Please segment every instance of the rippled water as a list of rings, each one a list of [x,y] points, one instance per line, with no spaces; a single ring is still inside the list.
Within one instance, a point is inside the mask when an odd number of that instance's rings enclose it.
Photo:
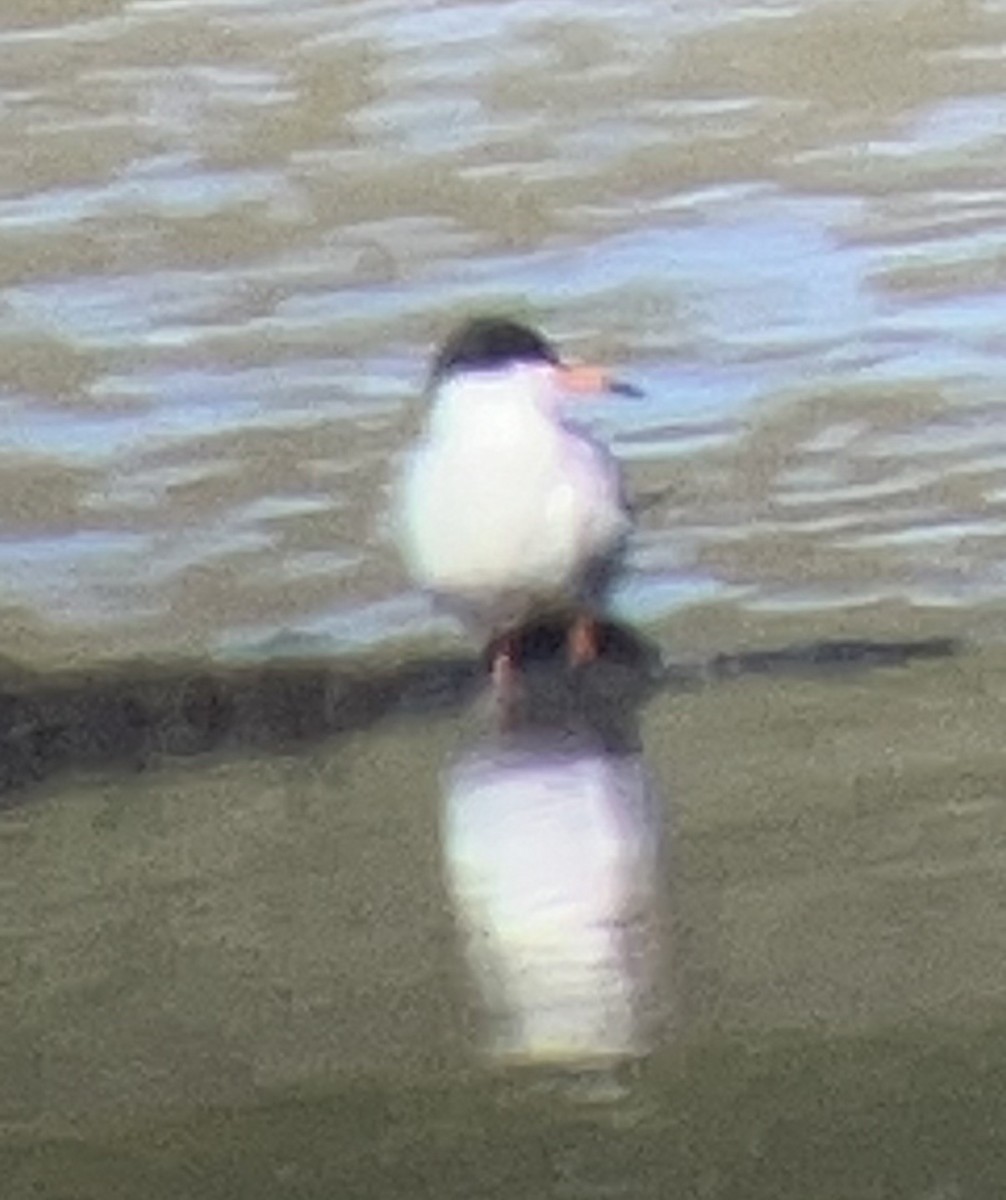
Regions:
[[[615,4],[350,0],[9,0],[0,21],[0,648],[9,675],[0,708],[0,874],[0,1194],[21,1197],[584,1196],[958,1200],[1002,1196],[1003,1087],[1001,605],[1006,584],[1006,341],[1006,6],[993,0],[636,0]],[[388,480],[412,436],[429,349],[462,313],[503,306],[541,323],[569,353],[604,358],[645,389],[644,399],[598,404],[592,419],[626,464],[642,515],[618,611],[685,667],[646,677],[646,697],[596,691],[639,723],[622,758],[552,759],[533,785],[576,804],[654,778],[670,840],[668,911],[657,916],[671,1020],[646,1065],[604,1084],[483,1070],[455,934],[441,792],[473,748],[459,713],[474,677],[401,572],[386,522]],[[605,858],[607,832],[594,846],[619,904],[647,855]],[[615,990],[623,977],[609,949],[569,961]],[[464,827],[469,864],[498,863],[477,819]],[[562,851],[576,865],[583,825],[561,808]]]
[[[631,467],[636,491],[651,500],[623,609],[650,622],[711,599],[754,610],[893,603],[955,607],[1001,597],[1006,440],[1001,414],[1004,231],[1002,7],[983,3],[621,4],[591,11],[569,4],[87,3],[9,6],[0,43],[3,519],[3,650],[33,661],[178,650],[219,652],[318,637],[334,647],[423,634],[429,617],[403,577],[383,522],[388,473],[412,434],[408,414],[431,344],[461,312],[503,303],[541,319],[566,348],[613,359],[647,389],[646,401],[599,408],[595,419]]]

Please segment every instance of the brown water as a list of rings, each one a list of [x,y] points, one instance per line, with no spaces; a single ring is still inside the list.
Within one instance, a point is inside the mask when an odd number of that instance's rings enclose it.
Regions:
[[[233,0],[7,0],[0,21],[0,657],[16,661],[16,700],[3,700],[1,860],[0,1196],[397,1196],[1000,1197],[1004,1074],[1001,651],[1006,475],[1003,266],[1006,237],[1006,8],[992,0],[476,4]],[[464,678],[437,674],[447,639],[397,565],[384,516],[389,475],[408,441],[429,347],[459,315],[500,304],[541,322],[568,351],[613,361],[647,396],[595,411],[646,507],[618,609],[679,661],[803,645],[789,658],[740,658],[662,681],[640,714],[641,742],[672,826],[672,1028],[633,1078],[604,1098],[477,1067],[436,838],[443,769],[464,746]],[[299,655],[310,681],[202,683],[198,664]],[[881,669],[865,645],[954,637],[962,648]],[[365,691],[309,675],[348,653],[382,682]],[[851,638],[851,669],[834,672],[820,650]],[[22,669],[73,668],[48,683]]]
[[[630,465],[637,491],[653,496],[623,608],[651,622],[712,597],[744,608],[890,604],[963,608],[1001,597],[1006,433],[1000,409],[1004,198],[1002,168],[1005,12],[993,3],[621,4],[594,12],[557,4],[39,3],[7,4],[0,41],[3,505],[1,649],[35,662],[130,653],[371,644],[394,633],[420,637],[429,622],[391,552],[383,515],[388,470],[411,434],[403,413],[421,382],[430,345],[462,311],[502,303],[539,318],[567,349],[615,360],[647,390],[646,401],[599,409],[596,421]]]

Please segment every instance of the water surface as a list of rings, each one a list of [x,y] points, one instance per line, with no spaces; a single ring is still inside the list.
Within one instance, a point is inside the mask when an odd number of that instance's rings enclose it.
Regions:
[[[711,598],[745,610],[909,604],[943,610],[1001,598],[1003,465],[1000,263],[1003,236],[1001,8],[991,3],[623,4],[589,13],[568,4],[184,3],[10,5],[0,43],[3,182],[0,210],[4,613],[0,649],[38,663],[167,652],[220,653],[321,642],[335,650],[430,634],[429,614],[401,573],[384,517],[388,479],[414,428],[407,416],[432,344],[461,313],[500,304],[541,321],[568,351],[613,360],[648,390],[644,403],[601,406],[592,416],[629,465],[636,491],[651,499],[622,608],[650,624]]]
[[[1001,659],[1006,435],[1003,418],[1005,9],[991,0],[621,3],[616,5],[184,0],[12,0],[0,20],[0,651],[3,661],[0,838],[0,1178],[4,1197],[648,1196],[951,1199],[1000,1197],[1004,1079]],[[412,434],[429,349],[460,315],[490,306],[540,321],[570,354],[604,358],[646,390],[642,401],[597,405],[588,418],[624,460],[642,515],[618,609],[668,661],[637,698],[638,749],[655,781],[671,843],[661,924],[668,1020],[644,1060],[603,1075],[488,1066],[438,838],[446,773],[467,751],[479,676],[467,646],[431,616],[398,565],[385,515],[389,479]]]

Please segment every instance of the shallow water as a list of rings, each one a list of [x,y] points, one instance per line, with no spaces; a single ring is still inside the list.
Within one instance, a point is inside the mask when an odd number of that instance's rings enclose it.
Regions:
[[[154,1196],[484,1194],[664,1196],[670,1188],[707,1196],[996,1195],[1006,1181],[995,1150],[1002,1113],[1004,953],[1001,662],[972,652],[886,665],[807,666],[661,690],[640,709],[643,753],[661,791],[670,847],[661,988],[670,1008],[660,1037],[637,1067],[496,1068],[486,1063],[437,841],[444,767],[473,742],[455,713],[402,713],[374,729],[287,754],[231,755],[195,765],[65,780],[5,814],[2,831],[5,925],[2,1100],[7,1136],[2,1162],[9,1196]]]
[[[1004,1076],[1001,650],[1006,431],[1002,416],[1004,7],[989,0],[578,5],[200,0],[21,0],[0,16],[0,656],[8,662],[0,712],[0,1195],[20,1197],[401,1196],[1000,1197]],[[541,321],[571,354],[602,357],[646,390],[643,400],[598,405],[591,420],[625,461],[643,513],[618,613],[655,642],[625,692],[605,662],[582,685],[631,729],[615,748],[652,777],[667,842],[650,909],[661,1019],[634,1064],[493,1066],[480,977],[456,939],[465,901],[441,835],[452,769],[478,746],[478,668],[404,580],[384,517],[389,476],[410,438],[429,348],[462,312],[499,304]],[[614,978],[572,933],[560,955]],[[589,780],[570,802],[607,794],[603,761]],[[618,900],[643,856],[607,877]]]

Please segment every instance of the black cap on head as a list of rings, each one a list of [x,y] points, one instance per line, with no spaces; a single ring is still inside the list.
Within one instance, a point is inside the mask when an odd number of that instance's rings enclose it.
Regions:
[[[490,370],[517,362],[558,364],[560,360],[558,353],[544,337],[529,327],[516,321],[500,317],[477,317],[466,322],[450,335],[434,357],[430,373],[431,383],[435,385],[451,374],[465,370]]]

